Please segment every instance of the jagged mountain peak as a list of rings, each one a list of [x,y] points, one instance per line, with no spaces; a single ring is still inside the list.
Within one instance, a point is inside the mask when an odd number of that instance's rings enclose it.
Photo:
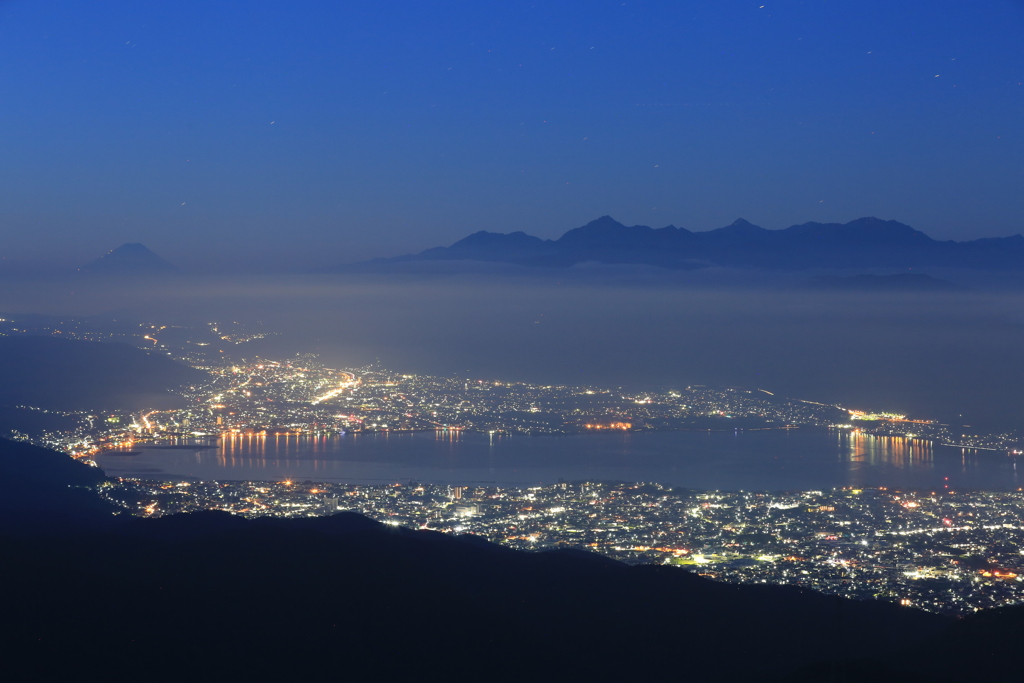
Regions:
[[[570,230],[563,234],[555,243],[562,245],[587,244],[594,244],[599,243],[607,245],[616,244],[626,244],[639,238],[643,238],[653,231],[650,227],[641,225],[627,226],[606,215],[592,221],[581,227]]]
[[[480,230],[458,241],[451,246],[455,248],[470,248],[487,247],[499,245],[507,246],[518,245],[532,245],[544,242],[544,240],[521,231],[517,231],[510,233],[499,233]]]
[[[898,221],[880,219],[876,217],[862,217],[844,224],[811,222],[792,226],[782,231],[792,237],[811,237],[819,240],[823,239],[869,243],[880,247],[893,244],[920,245],[934,243],[932,239],[924,233]]]
[[[767,230],[740,217],[727,226],[698,233],[672,226],[656,229],[643,225],[626,226],[606,214],[553,240],[540,239],[521,232],[506,234],[479,231],[452,245],[386,260],[390,263],[430,260],[473,260],[539,267],[569,267],[580,263],[633,264],[682,269],[716,266],[781,270],[936,267],[1018,271],[1024,268],[1024,237],[1017,236],[963,241],[937,241],[922,232],[898,221],[866,216],[844,224],[809,222],[782,229]]]
[[[604,215],[587,223],[584,227],[617,226],[625,227],[625,225],[619,222],[609,215]]]
[[[742,218],[738,218],[734,222],[727,226],[709,232],[727,233],[734,234],[751,234],[765,232],[765,229],[750,222]]]

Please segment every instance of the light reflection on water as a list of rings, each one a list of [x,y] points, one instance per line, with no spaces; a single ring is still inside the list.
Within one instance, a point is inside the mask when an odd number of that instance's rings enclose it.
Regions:
[[[160,446],[135,444],[136,456],[102,454],[97,461],[112,476],[178,479],[290,479],[374,483],[414,480],[426,482],[532,485],[582,479],[644,481],[701,489],[787,490],[868,487],[1007,490],[1019,488],[1015,459],[1002,453],[937,446],[920,439],[880,437],[840,430],[802,429],[723,432],[656,432],[565,436],[504,436],[452,431],[309,436],[249,434]]]
[[[850,433],[837,430],[839,433],[840,445],[849,449],[848,457],[851,470],[858,470],[866,466],[876,466],[880,464],[901,468],[931,468],[933,464],[933,447],[931,442],[923,439],[912,439],[900,437],[879,437],[859,432]]]

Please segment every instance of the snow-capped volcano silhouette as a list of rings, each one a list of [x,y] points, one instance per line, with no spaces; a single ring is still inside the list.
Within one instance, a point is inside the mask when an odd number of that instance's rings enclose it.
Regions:
[[[95,274],[131,274],[154,273],[171,273],[178,272],[178,268],[169,263],[140,243],[126,243],[84,266],[80,271]]]

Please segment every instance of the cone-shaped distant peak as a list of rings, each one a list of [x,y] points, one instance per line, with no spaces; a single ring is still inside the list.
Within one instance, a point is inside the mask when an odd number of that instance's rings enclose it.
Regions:
[[[169,263],[140,243],[126,243],[109,252],[105,255],[86,265],[81,270],[85,272],[101,274],[130,274],[153,273],[167,273],[178,272],[177,268]]]

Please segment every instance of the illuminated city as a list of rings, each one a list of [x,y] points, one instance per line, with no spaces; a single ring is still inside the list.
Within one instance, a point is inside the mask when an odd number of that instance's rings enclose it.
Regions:
[[[104,488],[103,495],[137,515],[152,516],[211,509],[247,516],[306,517],[353,511],[388,524],[458,534],[472,534],[515,548],[534,550],[566,547],[592,550],[631,564],[664,563],[725,581],[793,585],[858,599],[878,598],[941,613],[961,613],[1020,602],[1024,597],[1024,493],[910,493],[875,489],[765,493],[677,490],[655,484],[565,483],[527,489],[431,485],[414,483],[372,486],[305,482],[166,482],[125,479]]]
[[[70,681],[95,671],[114,681],[349,679],[384,683],[426,677],[519,681],[1003,682],[1021,678],[1017,644],[1024,629],[1024,198],[1024,2],[323,2],[56,2],[0,2],[4,93],[0,265],[0,568],[4,596],[0,658],[9,681]]]
[[[149,517],[214,508],[245,516],[306,517],[351,510],[389,524],[478,536],[520,549],[581,547],[627,562],[668,564],[724,581],[794,585],[856,598],[879,598],[942,613],[961,613],[1020,601],[1024,591],[1024,559],[1017,547],[1023,542],[1024,493],[897,492],[878,489],[761,493],[680,490],[661,485],[578,482],[528,488],[404,483],[373,485],[303,481],[152,481],[124,477],[105,486],[103,494],[136,515]],[[764,390],[694,386],[641,392],[610,388],[555,386],[397,373],[381,367],[330,368],[308,353],[288,360],[246,359],[226,352],[269,334],[215,322],[197,330],[153,324],[125,323],[85,326],[79,321],[49,323],[44,332],[82,338],[103,336],[157,349],[210,374],[208,382],[182,390],[188,408],[133,413],[61,414],[78,422],[76,429],[19,437],[62,450],[88,462],[102,449],[128,453],[143,443],[231,449],[245,441],[288,438],[323,438],[339,434],[425,431],[536,435],[685,430],[752,430],[826,427],[866,438],[890,438],[907,445],[894,456],[909,458],[937,443],[1014,453],[1019,447],[1017,434],[957,435],[939,422],[780,397]],[[23,331],[8,318],[7,334]]]
[[[868,434],[932,442],[943,445],[1020,454],[1022,438],[1015,430],[1001,433],[966,433],[932,420],[781,397],[762,389],[692,386],[669,390],[633,391],[604,387],[556,386],[451,377],[435,377],[394,372],[379,366],[335,369],[325,367],[315,355],[305,354],[286,360],[246,359],[245,344],[274,334],[235,323],[212,322],[202,328],[125,321],[35,318],[25,321],[6,315],[0,322],[0,334],[46,334],[86,340],[122,341],[169,355],[179,361],[209,373],[209,382],[181,391],[192,406],[180,410],[129,414],[77,414],[77,429],[31,436],[16,434],[12,436],[83,456],[109,447],[125,447],[140,440],[224,437],[243,434],[321,434],[382,431],[461,430],[498,434],[568,434],[611,431],[785,429],[806,426],[828,426]]]

